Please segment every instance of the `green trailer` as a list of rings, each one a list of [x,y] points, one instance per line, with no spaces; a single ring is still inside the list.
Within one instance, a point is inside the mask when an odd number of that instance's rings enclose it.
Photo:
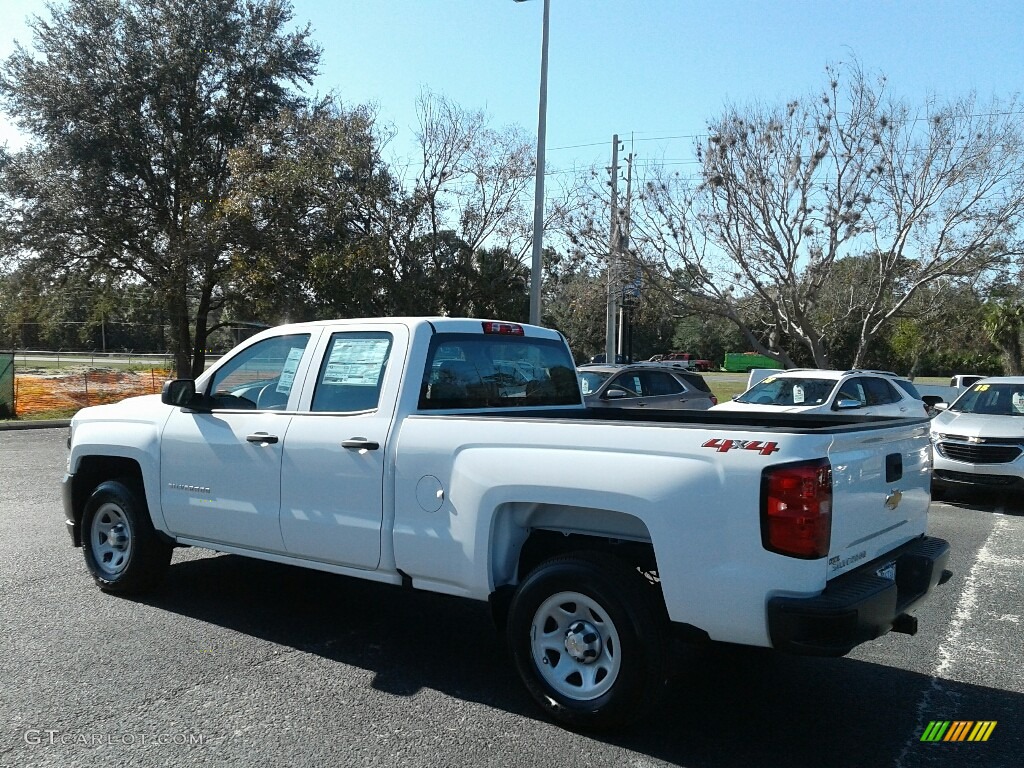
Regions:
[[[754,369],[782,369],[785,367],[779,361],[764,355],[752,352],[738,353],[726,353],[723,369],[730,372],[748,372]]]

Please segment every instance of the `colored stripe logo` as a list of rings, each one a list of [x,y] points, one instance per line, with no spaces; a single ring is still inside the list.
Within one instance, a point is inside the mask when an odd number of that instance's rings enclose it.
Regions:
[[[931,721],[926,728],[920,739],[923,742],[961,742],[968,741],[973,742],[988,741],[998,721]]]

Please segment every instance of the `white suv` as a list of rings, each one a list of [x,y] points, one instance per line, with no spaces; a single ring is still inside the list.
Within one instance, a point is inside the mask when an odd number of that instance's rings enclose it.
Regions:
[[[799,413],[821,413],[841,411],[861,415],[904,416],[926,416],[930,412],[912,382],[891,372],[864,370],[847,370],[795,369],[772,374],[729,402],[718,405],[712,410],[790,412]]]
[[[979,488],[1011,490],[1019,488],[1024,476],[1024,377],[990,377],[977,382],[951,405],[936,416],[931,425],[931,436],[934,452],[933,492],[949,488],[973,486]]]

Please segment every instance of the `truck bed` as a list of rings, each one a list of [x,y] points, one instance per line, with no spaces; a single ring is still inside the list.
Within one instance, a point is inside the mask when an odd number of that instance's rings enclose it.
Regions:
[[[900,418],[846,414],[824,415],[820,414],[762,413],[743,413],[709,410],[650,410],[591,407],[544,409],[486,410],[448,414],[428,413],[419,415],[442,417],[449,416],[460,418],[481,416],[499,419],[513,419],[614,422],[643,423],[656,423],[700,427],[719,426],[731,429],[779,430],[796,433],[845,432],[887,428],[898,425],[920,424],[927,425],[929,420],[926,416]]]

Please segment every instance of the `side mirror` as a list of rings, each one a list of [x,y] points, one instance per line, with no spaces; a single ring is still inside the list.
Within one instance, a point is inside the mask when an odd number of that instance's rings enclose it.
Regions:
[[[602,398],[610,400],[615,399],[620,399],[628,397],[628,393],[622,389],[613,387],[609,388],[604,394]]]
[[[949,407],[949,403],[940,401],[940,402],[935,403],[931,406],[937,411],[946,411]]]
[[[164,382],[161,394],[161,400],[164,404],[181,407],[188,407],[192,404],[196,397],[195,382],[191,379],[177,379]]]

